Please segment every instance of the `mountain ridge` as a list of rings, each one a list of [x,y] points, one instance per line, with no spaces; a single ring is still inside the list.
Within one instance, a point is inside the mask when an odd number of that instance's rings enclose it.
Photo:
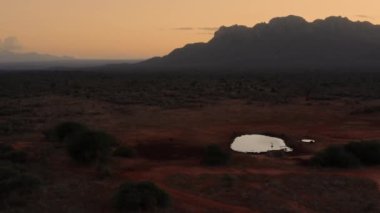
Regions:
[[[213,68],[224,67],[269,68],[316,68],[375,67],[380,67],[380,25],[375,25],[368,22],[352,21],[347,18],[339,16],[332,16],[325,19],[318,19],[312,22],[307,22],[303,17],[291,16],[274,18],[267,23],[259,23],[252,27],[237,25],[228,27],[222,26],[215,33],[213,38],[209,42],[188,44],[181,48],[177,48],[164,57],[158,57],[142,62],[140,66],[157,67],[209,67]]]

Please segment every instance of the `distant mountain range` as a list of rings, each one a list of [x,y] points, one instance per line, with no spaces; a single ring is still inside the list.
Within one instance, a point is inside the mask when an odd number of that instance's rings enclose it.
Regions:
[[[368,22],[354,22],[342,17],[329,17],[323,20],[316,20],[308,23],[303,17],[292,16],[275,18],[268,23],[260,23],[253,27],[239,26],[221,27],[209,42],[189,44],[182,48],[176,49],[166,56],[153,58],[138,65],[147,67],[184,67],[235,68],[380,68],[380,25],[375,25]]]
[[[83,68],[87,68],[101,66],[109,64],[114,64],[127,63],[131,64],[136,63],[142,60],[108,60],[86,59],[78,59],[71,57],[66,56],[62,57],[45,54],[35,53],[22,53],[7,51],[0,51],[0,70],[26,70],[49,69],[62,69]]]
[[[74,60],[74,58],[70,57],[60,57],[46,54],[34,53],[35,52],[27,53],[18,53],[10,51],[0,51],[0,63],[18,63],[23,62],[21,63],[34,62],[40,62],[55,61]]]
[[[261,23],[251,27],[236,25],[228,27],[223,26],[216,31],[214,36],[209,42],[189,44],[181,48],[176,49],[164,57],[157,57],[138,63],[138,60],[80,60],[70,57],[59,57],[51,55],[35,53],[17,53],[9,51],[0,51],[0,70],[25,69],[64,69],[101,66],[111,64],[100,69],[119,69],[123,70],[131,68],[188,68],[235,69],[300,69],[380,69],[380,25],[375,25],[368,22],[355,22],[343,17],[329,17],[323,20],[319,19],[309,23],[301,17],[295,16],[289,16],[271,19],[268,23]]]

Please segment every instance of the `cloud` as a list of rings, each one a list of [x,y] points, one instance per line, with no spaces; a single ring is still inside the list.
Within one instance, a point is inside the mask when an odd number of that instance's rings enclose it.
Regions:
[[[201,31],[215,31],[219,29],[218,27],[179,27],[175,28],[172,28],[172,30],[187,31],[192,31],[196,30]]]
[[[199,27],[198,30],[209,31],[215,31],[219,29],[218,27]]]
[[[187,31],[190,31],[195,29],[191,27],[179,27],[177,28],[173,28],[173,30]]]
[[[361,18],[370,19],[374,19],[374,17],[366,15],[361,14],[357,14],[359,15],[356,15],[356,17]]]
[[[1,40],[0,41],[0,51],[13,51],[22,49],[22,47],[17,37],[6,37],[5,39]]]

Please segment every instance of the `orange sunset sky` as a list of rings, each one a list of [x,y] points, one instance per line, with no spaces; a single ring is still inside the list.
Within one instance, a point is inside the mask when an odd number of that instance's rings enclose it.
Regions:
[[[237,24],[252,26],[259,22],[268,22],[272,17],[285,16],[292,14],[302,16],[309,21],[333,15],[345,16],[353,20],[369,21],[376,24],[380,23],[380,0],[239,0],[193,0],[189,1],[181,0],[63,0],[0,0],[0,40],[9,37],[17,37],[23,48],[17,51],[32,51],[57,55],[67,55],[79,58],[126,59],[147,58],[153,56],[165,55],[173,49],[189,43],[207,41],[211,38],[216,28],[223,25],[227,26]]]

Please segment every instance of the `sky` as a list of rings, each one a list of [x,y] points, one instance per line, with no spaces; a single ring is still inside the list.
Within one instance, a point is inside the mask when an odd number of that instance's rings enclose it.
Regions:
[[[236,24],[250,26],[263,22],[268,22],[271,18],[290,15],[302,16],[309,21],[334,15],[344,16],[354,20],[369,21],[376,24],[380,24],[380,0],[250,0],[117,0],[0,0],[0,50],[9,48],[14,51],[49,53],[55,55],[82,58],[111,59],[140,59],[165,55],[174,49],[183,46],[188,43],[205,42],[211,39],[215,30],[221,26],[228,26]]]

